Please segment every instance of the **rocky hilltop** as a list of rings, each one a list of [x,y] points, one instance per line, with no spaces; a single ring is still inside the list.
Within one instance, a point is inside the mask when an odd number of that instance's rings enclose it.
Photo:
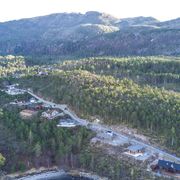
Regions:
[[[61,13],[38,17],[0,23],[0,54],[10,54],[33,55],[54,55],[63,56],[67,55],[78,56],[114,55],[118,56],[137,55],[180,55],[180,18],[173,20],[161,22],[152,17],[139,17],[120,19],[114,17],[109,14],[91,11],[84,14],[78,13]]]

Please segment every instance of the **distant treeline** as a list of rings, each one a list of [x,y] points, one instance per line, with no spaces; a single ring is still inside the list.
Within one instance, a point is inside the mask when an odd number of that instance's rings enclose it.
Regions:
[[[111,75],[114,77],[121,79],[126,78],[131,79],[139,84],[147,84],[160,87],[164,87],[168,89],[172,89],[180,91],[180,59],[171,57],[140,57],[118,58],[110,58],[106,57],[102,58],[98,57],[100,58],[90,58],[82,60],[74,61],[67,61],[63,63],[64,64],[59,66],[64,70],[70,70],[77,69],[90,71],[90,72],[102,75]]]

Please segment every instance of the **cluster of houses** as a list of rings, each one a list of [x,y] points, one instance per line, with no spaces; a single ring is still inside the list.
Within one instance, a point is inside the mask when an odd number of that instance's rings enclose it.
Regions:
[[[71,127],[75,127],[80,124],[76,121],[65,115],[64,113],[57,109],[54,109],[44,108],[42,104],[34,106],[34,108],[29,104],[28,108],[24,109],[20,112],[20,116],[24,119],[30,119],[34,117],[34,116],[38,114],[39,110],[43,111],[41,113],[41,119],[48,120],[54,120],[59,118],[59,123],[58,121],[57,127],[65,127],[69,128]],[[42,108],[37,108],[40,107]]]
[[[65,115],[61,110],[57,109],[51,108],[48,107],[47,109],[46,105],[42,104],[43,103],[38,103],[38,101],[35,101],[31,99],[29,102],[24,103],[24,104],[26,108],[27,109],[23,109],[20,113],[21,117],[24,119],[29,119],[33,117],[41,110],[41,119],[48,120],[52,120],[60,118],[59,119],[59,124],[58,122],[57,127],[74,127],[80,124],[76,123],[78,122]]]
[[[30,108],[30,105],[34,105],[39,103],[39,101],[34,98],[30,98],[29,101],[20,101],[16,100],[12,102],[9,103],[12,105],[25,106],[29,106]]]
[[[151,169],[154,171],[168,172],[169,173],[180,174],[180,164],[173,162],[162,159],[159,159],[155,165],[151,165]],[[135,144],[137,145],[132,145],[128,147],[126,152],[125,153],[132,156],[137,157],[139,157],[139,160],[141,160],[141,157],[151,157],[149,156],[145,156],[147,155],[146,148],[143,146],[139,145]]]
[[[4,91],[8,94],[11,95],[18,95],[26,93],[25,92],[25,91],[17,88],[18,84],[12,84],[14,85],[9,85],[5,87],[8,88]]]
[[[63,113],[60,109],[54,108],[53,107],[43,103],[36,99],[37,98],[32,97],[27,101],[21,101],[15,100],[12,102],[10,102],[10,105],[14,105],[19,107],[23,110],[20,111],[20,114],[21,118],[26,119],[31,119],[37,115],[38,113],[38,111],[41,115],[41,119],[48,120],[53,120],[59,118],[59,122],[57,125],[57,127],[74,127],[78,125],[79,125],[79,123]],[[8,92],[11,91],[11,95],[23,94],[21,92],[17,91],[16,86],[17,88],[18,84],[13,84],[15,85],[10,85],[6,87],[8,88],[7,92],[9,94]],[[16,92],[18,93],[15,93]]]
[[[26,101],[20,101],[14,100],[16,101],[9,103],[12,105],[16,105],[22,108],[20,115],[23,119],[31,119],[35,116],[40,112],[41,116],[42,119],[47,120],[55,120],[59,119],[57,126],[58,127],[67,128],[71,128],[81,125],[77,121],[73,119],[62,111],[61,110],[54,107],[54,108],[37,100],[37,99],[33,97]],[[125,152],[123,153],[134,158],[138,160],[144,161],[151,157],[152,157],[152,153],[147,150],[145,146],[138,144],[132,144],[127,147]],[[173,162],[161,159],[159,159],[155,165],[151,165],[151,169],[154,171],[164,171],[170,173],[180,174],[180,164]],[[24,94],[24,91],[17,88],[18,84],[13,84],[15,85],[8,85],[7,88],[6,92],[11,95]],[[105,130],[104,132],[99,134],[100,137],[110,141],[112,141],[115,139],[116,135],[113,131],[109,130]]]
[[[64,115],[64,113],[62,112],[57,111],[59,110],[53,109],[48,109],[48,110],[43,112],[41,116],[42,117],[50,120],[54,119],[58,117],[63,117]]]

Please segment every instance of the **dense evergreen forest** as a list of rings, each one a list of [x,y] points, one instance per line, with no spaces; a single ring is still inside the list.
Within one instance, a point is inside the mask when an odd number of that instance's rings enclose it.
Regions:
[[[18,77],[30,74],[36,75],[40,71],[52,71],[57,69],[64,70],[86,70],[96,74],[103,75],[110,75],[116,78],[120,79],[127,78],[132,80],[138,84],[143,85],[148,85],[156,87],[162,87],[168,90],[180,91],[180,58],[176,57],[140,57],[118,58],[102,57],[82,59],[78,60],[70,60],[66,61],[61,59],[57,57],[53,57],[47,56],[36,58],[31,57],[13,56],[9,55],[9,56],[0,57],[0,77]],[[42,65],[34,65],[39,63],[37,61]],[[56,64],[52,63],[56,62]]]
[[[13,148],[9,145],[5,145],[1,147],[1,140],[0,143],[0,147],[2,148],[2,153],[6,155],[7,161],[5,168],[8,171],[12,172],[20,170],[24,170],[34,166],[38,167],[44,165],[48,167],[60,161],[64,161],[67,165],[70,161],[71,154],[77,155],[87,144],[89,140],[94,134],[82,127],[78,127],[72,131],[68,129],[58,128],[56,127],[57,121],[43,121],[38,115],[32,120],[24,120],[20,117],[19,113],[21,110],[21,108],[12,107],[7,104],[11,99],[11,96],[5,95],[1,91],[0,96],[2,100],[1,102],[0,125],[5,127],[11,131],[15,135],[16,139],[21,142],[22,149],[21,147],[13,153]],[[20,157],[19,161],[13,165],[11,163],[16,161],[18,157]],[[17,96],[16,99],[26,98],[26,94],[25,97]],[[31,156],[27,159],[23,159],[23,156]],[[0,162],[4,162],[2,157]],[[10,146],[11,148],[7,147]]]
[[[173,90],[180,91],[180,60],[179,58],[171,57],[140,57],[118,58],[110,58],[106,57],[102,58],[98,57],[100,58],[90,58],[78,61],[68,61],[64,62],[64,64],[59,66],[64,70],[75,70],[73,69],[85,70],[90,71],[90,72],[102,75],[112,75],[113,77],[121,79],[126,78],[131,79],[137,83],[140,84],[147,84],[159,87],[163,87],[167,89],[171,89]]]
[[[157,142],[180,156],[180,141],[179,137],[180,131],[180,61],[179,57],[139,57],[117,58],[102,57],[59,62],[58,64],[40,65],[34,65],[25,58],[21,56],[6,56],[0,58],[0,89],[9,84],[14,83],[19,83],[20,87],[31,88],[35,92],[58,103],[68,104],[73,109],[82,117],[98,116],[107,124],[121,124],[135,128],[140,132],[156,139]],[[137,168],[133,168],[129,163],[116,160],[89,147],[90,140],[94,135],[92,132],[82,127],[78,127],[72,130],[57,128],[56,126],[57,122],[42,121],[38,116],[29,121],[21,119],[19,113],[21,109],[7,106],[14,98],[20,100],[30,98],[27,94],[14,97],[8,95],[4,92],[0,92],[0,167],[9,172],[28,169],[34,166],[37,167],[43,165],[47,167],[56,164],[63,164],[69,167],[86,168],[113,179],[120,179],[125,176],[136,179],[144,176],[144,172]],[[47,72],[48,74],[39,76],[39,72]],[[3,142],[6,138],[8,139],[7,143]],[[149,174],[145,174],[150,180]]]
[[[39,92],[46,97],[50,97],[54,100],[58,102],[66,103],[76,108],[76,110],[82,112],[79,114],[90,115],[98,115],[103,118],[106,123],[111,124],[119,124],[124,123],[158,136],[161,140],[163,144],[179,153],[180,141],[179,136],[180,130],[179,126],[180,114],[179,112],[180,108],[180,98],[179,93],[168,92],[162,89],[154,88],[147,86],[142,87],[138,85],[131,80],[127,79],[120,80],[116,79],[111,76],[102,76],[91,73],[87,71],[77,70],[72,71],[60,71],[53,73],[47,77],[36,77],[34,76],[25,78],[21,83],[28,88],[30,83],[34,90]]]
[[[37,168],[41,166],[50,167],[54,165],[67,169],[72,168],[86,169],[97,173],[100,175],[105,176],[111,179],[117,180],[125,178],[130,179],[140,179],[144,178],[151,179],[157,179],[144,169],[143,165],[139,167],[134,166],[133,162],[129,162],[122,159],[117,160],[114,156],[109,156],[99,149],[89,146],[89,141],[95,135],[92,132],[82,127],[78,127],[73,129],[56,128],[57,121],[47,121],[43,120],[38,116],[30,120],[24,120],[19,116],[20,108],[8,106],[8,102],[12,101],[11,96],[6,95],[2,92],[0,92],[0,96],[2,100],[0,103],[1,107],[0,114],[0,149],[7,160],[0,154],[0,167],[7,172],[11,172],[24,171],[33,167]],[[14,97],[20,100],[23,98],[27,98],[27,94]]]
[[[99,58],[92,58],[75,61],[68,61],[58,64],[43,66],[25,66],[26,60],[22,57],[17,57],[7,56],[0,58],[4,60],[1,63],[1,75],[4,73],[3,66],[8,67],[6,70],[10,75],[11,79],[15,74],[19,73],[23,74],[23,77],[16,80],[25,86],[31,84],[33,89],[42,93],[47,97],[51,97],[59,102],[67,103],[75,108],[83,114],[88,115],[98,115],[102,117],[106,123],[114,124],[115,123],[123,123],[128,124],[135,128],[139,128],[150,133],[158,136],[162,143],[179,153],[180,142],[178,137],[179,133],[180,118],[179,114],[180,108],[179,87],[180,89],[180,61],[178,57],[140,57],[118,58],[109,58],[105,57]],[[48,71],[49,75],[46,77],[40,77],[35,75],[40,71]],[[177,92],[160,89],[155,87],[161,87],[172,90],[178,91]]]
[[[14,73],[20,73],[26,69],[26,67],[24,57],[20,56],[15,56],[9,55],[7,56],[0,56],[0,77],[6,77]]]

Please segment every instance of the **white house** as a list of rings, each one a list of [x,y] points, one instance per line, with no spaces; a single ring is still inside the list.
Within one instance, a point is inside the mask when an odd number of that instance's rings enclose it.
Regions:
[[[24,94],[24,91],[23,91],[19,89],[17,89],[13,87],[12,87],[4,92],[8,93],[7,94],[11,95],[15,95]]]
[[[49,110],[45,112],[43,112],[41,116],[50,120],[54,119],[55,118],[60,116],[64,116],[64,113],[61,113],[56,110]]]
[[[78,125],[79,124],[75,121],[71,119],[63,119],[65,120],[61,120],[60,119],[59,124],[57,124],[57,127],[74,127]]]
[[[37,100],[34,98],[32,98],[28,101],[30,101],[30,103],[37,103]]]

